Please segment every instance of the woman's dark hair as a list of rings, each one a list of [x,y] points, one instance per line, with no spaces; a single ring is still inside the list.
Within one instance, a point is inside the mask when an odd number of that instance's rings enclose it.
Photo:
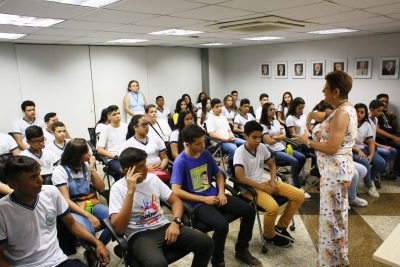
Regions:
[[[268,118],[268,109],[269,109],[271,105],[275,105],[271,102],[267,102],[262,106],[262,110],[260,120],[260,124],[264,124],[269,129],[271,129],[271,123]]]
[[[326,101],[322,100],[320,102],[313,107],[312,111],[319,110],[322,105],[326,103],[324,102]]]
[[[333,92],[337,87],[339,91],[339,98],[343,99],[348,97],[348,95],[352,88],[352,83],[353,79],[346,73],[342,71],[334,71],[329,73],[325,76],[325,80],[326,80],[330,91]]]
[[[285,92],[283,95],[281,104],[282,108],[282,112],[283,112],[283,108],[288,106],[288,105],[290,106],[292,102],[290,104],[287,104],[284,99],[286,94],[290,95],[292,101],[293,101],[293,98],[291,93],[289,92]]]
[[[202,101],[201,97],[204,93],[205,97],[207,97],[207,94],[205,92],[201,92],[198,97],[197,103],[201,103],[201,99]]]
[[[207,116],[207,112],[208,112],[206,107],[207,103],[210,99],[211,102],[211,98],[209,97],[204,97],[202,101],[202,105],[201,120],[201,125],[204,122]]]
[[[193,111],[193,106],[190,95],[186,94],[183,94],[181,98],[184,100],[185,97],[188,97],[190,101],[187,105],[187,109],[189,109],[192,113]]]
[[[368,115],[368,109],[366,105],[362,103],[357,103],[359,104],[354,105],[355,110],[359,109],[361,108],[365,110],[365,116],[360,122],[359,126],[360,126],[365,122],[369,122]]]
[[[156,108],[157,110],[157,108],[154,104],[150,104],[146,106],[145,109],[145,113],[148,113],[150,110],[150,108]]]
[[[99,123],[105,124],[108,118],[107,114],[108,116],[107,108],[104,108],[102,111],[101,116],[99,120],[96,124],[94,128],[96,128]]]
[[[184,150],[184,146],[183,141],[182,132],[185,127],[185,117],[189,114],[194,115],[188,110],[183,110],[179,112],[178,121],[174,129],[179,131],[178,140],[178,149],[179,153],[183,151]]]
[[[286,115],[287,118],[290,115],[295,116],[297,106],[302,105],[300,104],[305,104],[305,101],[300,97],[296,97],[291,103],[291,104]]]
[[[60,165],[64,165],[73,170],[80,171],[82,167],[81,157],[85,154],[88,153],[89,148],[87,143],[85,139],[81,138],[73,138],[73,139],[69,141],[65,147],[64,151],[61,156],[61,158]]]
[[[181,110],[181,104],[184,100],[186,105],[186,101],[182,98],[183,99],[179,99],[176,103],[175,113],[179,113]]]
[[[127,89],[129,94],[130,90],[129,87],[132,85],[130,84],[135,82],[139,85],[137,86],[140,87],[139,82],[135,80],[131,80],[128,84],[128,88]]]
[[[334,109],[333,106],[328,103],[325,103],[325,102],[321,104],[318,109],[319,112],[323,112],[327,109],[331,109],[332,110]]]
[[[126,140],[127,140],[135,135],[135,131],[134,128],[137,124],[138,126],[139,119],[145,117],[143,114],[139,114],[132,117],[130,122],[128,126],[128,130],[126,136]]]

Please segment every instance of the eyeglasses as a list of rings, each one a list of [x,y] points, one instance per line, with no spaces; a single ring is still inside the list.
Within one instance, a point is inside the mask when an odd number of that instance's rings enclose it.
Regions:
[[[144,128],[149,127],[149,122],[145,123],[139,124],[135,125],[139,127],[140,126]]]
[[[42,139],[37,141],[33,141],[29,140],[32,144],[36,145],[40,145],[42,142],[44,144],[46,140],[46,138],[44,138]]]
[[[268,111],[271,111],[276,112],[276,109],[268,109]]]

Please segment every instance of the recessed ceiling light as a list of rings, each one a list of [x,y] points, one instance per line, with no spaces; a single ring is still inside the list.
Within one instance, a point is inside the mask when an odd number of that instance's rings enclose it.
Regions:
[[[45,1],[61,3],[66,4],[77,5],[82,6],[86,6],[90,7],[99,8],[116,2],[121,0],[45,0]]]
[[[339,33],[354,32],[359,30],[345,29],[347,28],[341,28],[339,29],[335,29],[327,30],[317,31],[309,32],[307,33],[316,34],[335,34]]]
[[[211,43],[200,44],[200,45],[209,46],[219,46],[230,45],[233,43],[215,43],[211,42]]]
[[[0,33],[0,39],[18,39],[24,36],[26,36],[26,34],[9,33],[8,33]]]
[[[266,40],[270,40],[285,39],[284,37],[274,37],[267,36],[263,37],[259,37],[247,38],[243,38],[241,39],[248,40],[259,41]]]
[[[169,30],[168,30],[156,32],[149,33],[149,34],[156,35],[173,35],[177,36],[184,35],[188,35],[202,33],[204,32],[198,31],[185,30],[175,29],[171,29]]]
[[[4,14],[0,13],[0,24],[4,24],[20,26],[44,27],[48,27],[53,25],[65,21],[63,20],[46,18],[42,18],[25,16],[14,15]]]
[[[149,40],[139,39],[118,39],[110,41],[106,42],[108,43],[134,43],[145,42]]]

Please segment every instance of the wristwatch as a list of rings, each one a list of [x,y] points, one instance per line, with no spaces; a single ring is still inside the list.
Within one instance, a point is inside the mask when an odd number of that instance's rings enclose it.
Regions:
[[[172,221],[179,225],[182,225],[182,222],[180,218],[179,217],[175,217],[175,219],[174,217]]]
[[[118,160],[118,155],[115,155],[113,159],[116,160]]]

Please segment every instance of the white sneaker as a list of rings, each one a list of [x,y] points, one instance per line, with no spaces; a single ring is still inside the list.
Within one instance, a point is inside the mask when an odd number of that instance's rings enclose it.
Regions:
[[[361,198],[357,197],[353,198],[355,199],[349,199],[349,205],[359,206],[361,207],[369,205],[367,204],[369,203],[365,200]]]
[[[289,179],[288,177],[288,181],[289,185],[290,185],[294,186],[293,179],[291,176]]]
[[[368,195],[370,195],[372,197],[379,198],[380,196],[378,192],[377,193],[376,188],[373,184],[369,189],[367,188],[365,188]]]
[[[304,192],[304,188],[301,188],[301,189],[304,193],[305,198],[308,199],[312,197],[306,192]]]

